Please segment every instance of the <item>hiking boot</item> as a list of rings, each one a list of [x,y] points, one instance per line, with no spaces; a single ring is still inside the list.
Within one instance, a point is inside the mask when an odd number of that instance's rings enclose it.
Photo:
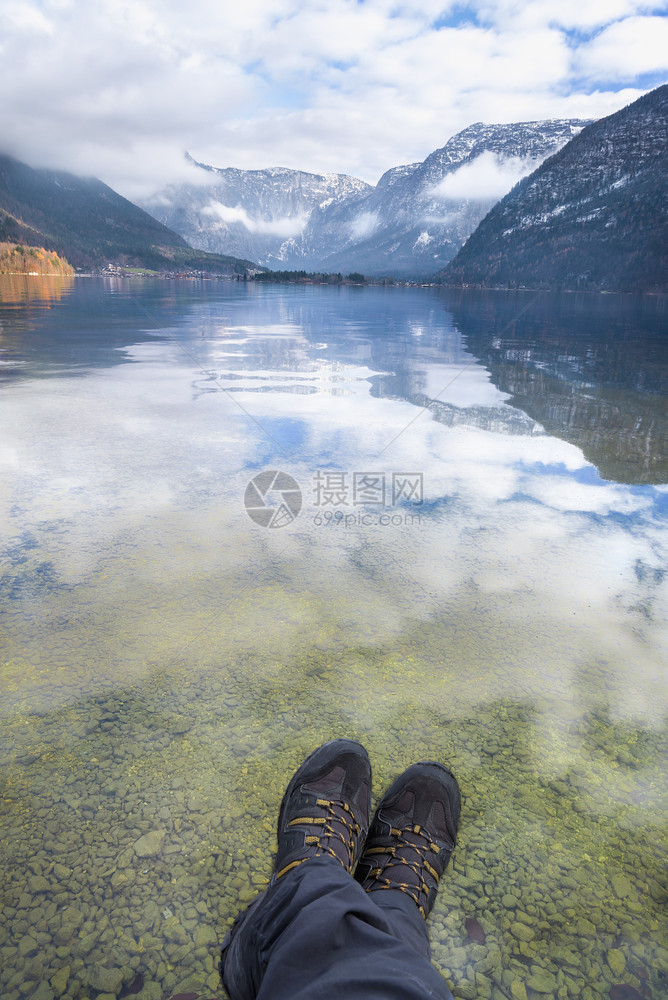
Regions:
[[[456,841],[461,801],[457,781],[448,769],[436,762],[422,762],[409,767],[392,785],[381,801],[375,813],[355,877],[367,892],[389,889],[397,889],[409,895],[416,903],[425,920],[433,907],[440,879],[448,863]]]
[[[367,752],[359,743],[348,739],[337,739],[324,744],[312,753],[298,769],[288,786],[282,801],[278,823],[278,849],[272,882],[280,878],[287,872],[311,858],[329,856],[339,861],[348,872],[352,871],[359,857],[369,826],[371,794],[371,769]]]

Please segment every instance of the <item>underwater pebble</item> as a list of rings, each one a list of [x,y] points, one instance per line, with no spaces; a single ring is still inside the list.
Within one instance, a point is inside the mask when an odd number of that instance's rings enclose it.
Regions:
[[[620,949],[612,948],[607,953],[607,963],[615,977],[620,977],[623,973],[626,966],[626,962],[624,954]]]
[[[43,876],[37,875],[33,875],[28,880],[28,885],[32,893],[39,893],[48,891],[50,887],[48,882]]]
[[[611,987],[609,994],[610,1000],[643,1000],[641,993],[632,986],[628,984],[618,984]]]
[[[516,921],[511,924],[510,930],[514,937],[523,942],[530,942],[535,936],[534,930],[525,924]]]
[[[62,995],[66,990],[70,974],[70,966],[65,966],[60,969],[52,976],[50,981],[53,989],[58,996]]]
[[[195,927],[194,936],[194,942],[196,947],[205,947],[215,945],[218,943],[218,936],[211,926],[203,925]]]
[[[545,970],[537,969],[526,981],[526,986],[537,992],[545,994],[553,993],[557,988],[557,981],[554,975]]]
[[[25,935],[20,941],[18,947],[18,952],[21,957],[24,958],[28,955],[38,950],[38,943],[31,935]]]
[[[31,1000],[54,1000],[54,993],[47,982],[41,981],[35,990],[31,995]]]
[[[612,886],[616,895],[620,898],[625,898],[634,894],[634,889],[630,880],[625,875],[618,873],[614,873],[611,878]]]
[[[517,979],[513,979],[510,984],[510,990],[514,1000],[527,1000],[526,989],[523,981]]]
[[[465,921],[465,928],[468,935],[474,941],[481,943],[485,943],[486,939],[486,934],[484,929],[480,923],[475,918],[469,917]]]
[[[117,996],[121,989],[123,978],[123,973],[121,969],[115,968],[109,969],[96,963],[88,969],[87,976],[87,982],[89,986],[101,993],[110,993]]]
[[[141,990],[136,994],[137,1000],[162,1000],[162,989],[159,983],[153,981],[145,984]]]
[[[454,997],[461,998],[461,1000],[476,1000],[477,994],[476,988],[473,984],[466,982],[462,982],[462,983],[455,985],[452,990]]]
[[[145,834],[136,841],[133,846],[135,854],[140,858],[154,857],[160,854],[163,847],[166,836],[166,831],[162,830],[152,830]]]

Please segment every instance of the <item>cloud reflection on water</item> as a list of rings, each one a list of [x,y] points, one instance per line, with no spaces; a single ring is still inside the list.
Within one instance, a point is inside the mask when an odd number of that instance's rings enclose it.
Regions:
[[[21,496],[20,531],[33,533],[56,578],[67,586],[89,585],[96,574],[128,573],[124,587],[138,599],[157,572],[162,593],[181,600],[192,576],[224,580],[246,570],[249,591],[279,568],[285,594],[307,590],[314,598],[314,619],[300,610],[298,639],[270,617],[262,626],[288,657],[303,642],[328,601],[334,603],[340,628],[381,646],[419,622],[439,635],[450,618],[460,614],[461,635],[444,657],[461,666],[477,658],[492,672],[504,663],[496,685],[512,694],[565,685],[573,699],[577,658],[602,657],[609,663],[613,711],[659,723],[666,713],[666,692],[656,673],[666,628],[666,584],[655,575],[668,563],[661,517],[655,512],[657,492],[602,481],[578,448],[527,422],[526,433],[500,431],[515,414],[440,311],[421,318],[420,349],[412,355],[399,334],[381,339],[367,317],[351,340],[327,330],[327,348],[314,350],[313,301],[299,302],[293,292],[279,302],[284,321],[246,324],[207,326],[209,315],[192,305],[175,335],[211,376],[211,393],[175,340],[158,340],[124,348],[121,362],[82,381],[52,380],[48,394],[40,383],[25,382],[8,402],[11,427],[2,477],[6,523],[18,525],[11,508]],[[414,471],[425,476],[425,500],[418,527],[314,526],[313,474],[324,469]],[[253,470],[277,464],[294,476],[304,489],[304,510],[295,524],[281,532],[263,532],[247,520],[241,504],[246,482]],[[446,401],[459,422],[448,427],[401,397],[399,383],[389,395],[378,395],[378,378],[398,379],[435,396],[441,386],[453,383]],[[102,612],[139,617],[138,609],[112,605]],[[463,704],[477,701],[476,687],[457,695]],[[233,622],[242,609],[234,600],[223,614]],[[512,634],[514,664],[500,647]],[[314,394],[286,393],[292,385],[307,385]],[[132,551],[145,555],[131,563],[117,554]],[[221,365],[220,345],[236,346]],[[142,630],[138,629],[136,663],[142,660]],[[632,661],[634,680],[630,695],[626,675]],[[278,454],[262,427],[286,450]],[[100,586],[97,599],[108,605],[110,595]],[[562,655],[564,630],[569,637],[567,655]],[[289,323],[292,304],[299,320]],[[64,534],[50,534],[55,523]]]

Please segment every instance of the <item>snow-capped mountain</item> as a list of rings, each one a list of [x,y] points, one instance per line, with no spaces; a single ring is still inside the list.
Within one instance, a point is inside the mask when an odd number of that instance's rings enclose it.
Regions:
[[[422,161],[388,170],[374,187],[347,175],[318,175],[282,168],[248,171],[193,163],[202,173],[202,184],[173,185],[142,206],[196,248],[250,258],[269,268],[337,271],[404,276],[431,275],[445,266],[495,203],[519,180],[578,133],[588,122],[579,120],[558,120],[498,125],[475,124],[451,138],[446,144]]]
[[[266,266],[280,266],[282,248],[290,238],[301,234],[314,210],[366,193],[372,187],[357,178],[335,174],[318,175],[281,167],[257,170],[212,167],[188,158],[192,165],[201,171],[202,183],[178,184],[166,188],[145,205],[145,210],[181,235],[194,248],[215,252],[212,247],[239,247],[239,254]]]
[[[451,284],[607,289],[634,291],[668,289],[668,84],[646,94],[627,107],[588,126],[509,193],[491,211],[445,271],[442,279]]]
[[[314,211],[303,233],[282,249],[293,261],[299,252],[328,271],[356,270],[366,274],[431,275],[451,259],[496,201],[510,189],[514,183],[566,143],[588,123],[579,119],[495,125],[474,124],[450,139],[446,145],[430,154],[423,162],[395,168],[385,173],[373,190]]]

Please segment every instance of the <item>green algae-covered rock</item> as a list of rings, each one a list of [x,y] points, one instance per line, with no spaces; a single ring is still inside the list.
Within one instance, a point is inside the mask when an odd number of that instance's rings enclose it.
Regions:
[[[123,982],[123,973],[121,969],[116,968],[108,969],[96,963],[88,969],[87,980],[89,986],[101,993],[110,993],[116,996],[120,992]]]
[[[205,925],[199,925],[194,932],[194,942],[196,947],[206,947],[216,945],[218,942],[218,936],[212,927]]]
[[[28,880],[28,885],[32,893],[41,893],[49,890],[49,884],[44,876],[38,875],[33,875]]]
[[[620,978],[624,973],[626,965],[624,954],[620,949],[613,948],[607,951],[607,963],[616,978]]]
[[[162,1000],[162,989],[159,983],[151,981],[146,983],[136,996],[135,1000]]]
[[[486,976],[480,972],[476,972],[475,976],[475,980],[477,991],[478,998],[490,998],[492,994],[492,981]]]
[[[476,987],[468,981],[463,981],[452,988],[453,996],[462,1000],[476,1000],[478,995]]]
[[[41,981],[35,990],[31,995],[31,1000],[54,1000],[54,994],[51,988],[47,982]]]
[[[516,921],[511,924],[510,930],[513,936],[520,941],[527,942],[531,941],[535,936],[535,931],[530,927],[523,923]]]
[[[527,1000],[526,988],[523,982],[518,979],[513,979],[510,985],[510,990],[514,1000]]]
[[[58,970],[51,978],[51,985],[56,994],[59,996],[65,993],[70,973],[70,966],[65,966]]]
[[[23,958],[38,950],[38,943],[31,935],[24,935],[19,942],[18,949],[19,955]]]
[[[634,894],[634,889],[632,884],[628,877],[620,873],[616,873],[612,875],[611,881],[615,894],[620,898],[625,898]]]
[[[553,993],[557,988],[557,981],[555,976],[546,970],[540,969],[536,969],[526,981],[528,987],[536,992],[546,994]]]

